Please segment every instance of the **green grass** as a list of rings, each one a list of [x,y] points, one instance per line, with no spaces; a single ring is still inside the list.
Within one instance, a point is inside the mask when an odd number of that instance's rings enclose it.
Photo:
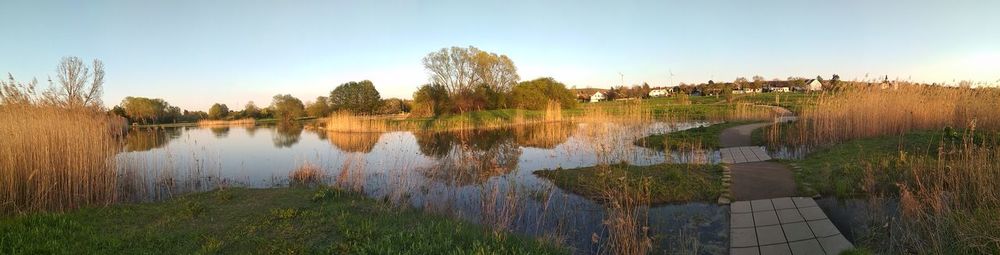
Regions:
[[[718,165],[672,164],[662,164],[647,166],[634,166],[620,164],[608,166],[609,172],[603,171],[598,167],[588,167],[572,169],[540,170],[533,173],[550,180],[561,189],[586,197],[600,201],[607,184],[624,177],[631,187],[637,187],[647,180],[649,186],[651,203],[655,204],[700,201],[714,201],[722,192],[721,179],[722,166]]]
[[[749,102],[760,105],[769,105],[783,107],[795,113],[801,113],[802,109],[807,107],[814,106],[821,93],[809,93],[791,92],[789,93],[766,93],[742,94],[734,95],[734,100],[744,102]],[[778,97],[778,102],[774,99]]]
[[[951,147],[961,143],[953,132],[949,135],[942,131],[918,131],[899,136],[888,136],[853,140],[843,143],[817,149],[801,160],[787,162],[795,163],[803,169],[803,174],[795,176],[800,188],[805,185],[812,186],[818,193],[826,195],[832,194],[841,197],[857,197],[863,194],[861,181],[863,177],[865,167],[873,166],[881,170],[874,176],[878,189],[892,191],[896,190],[895,184],[906,176],[895,165],[907,158],[918,157],[925,157],[936,158],[937,152],[939,146]],[[977,143],[982,144],[984,135],[976,133]]]
[[[194,254],[198,253],[261,254],[313,254],[317,253],[350,254],[459,254],[479,253],[518,254],[567,253],[564,250],[516,235],[495,235],[479,226],[394,206],[357,195],[342,193],[332,189],[295,187],[268,189],[227,189],[189,195],[159,203],[117,205],[112,207],[83,209],[69,213],[37,214],[0,219],[0,254]]]
[[[720,139],[719,137],[723,130],[740,125],[748,124],[754,122],[748,122],[740,121],[738,122],[728,122],[706,126],[699,127],[662,134],[657,134],[648,136],[638,139],[633,143],[639,146],[660,150],[664,150],[668,145],[671,150],[690,146],[698,143],[703,149],[715,149],[720,148]]]

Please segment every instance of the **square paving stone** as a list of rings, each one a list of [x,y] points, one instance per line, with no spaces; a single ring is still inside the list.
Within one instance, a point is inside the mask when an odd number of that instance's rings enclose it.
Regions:
[[[754,228],[744,228],[742,229],[732,229],[730,239],[731,247],[750,247],[757,246],[757,239],[756,232]]]
[[[800,208],[809,207],[813,207],[818,206],[815,201],[811,198],[803,197],[794,197],[792,199],[796,207]]]
[[[785,237],[780,225],[773,225],[775,226],[770,226],[756,227],[758,244],[762,246],[767,245],[782,243],[786,242]]]
[[[753,212],[766,211],[773,211],[774,209],[773,205],[769,199],[765,199],[761,200],[755,200],[751,201],[751,205]]]
[[[804,222],[804,218],[801,215],[798,210],[793,208],[794,209],[787,209],[777,210],[776,212],[780,222],[783,223]]]
[[[809,221],[814,220],[825,219],[827,218],[824,212],[818,207],[807,207],[805,208],[799,208],[799,211],[801,215],[805,220]]]
[[[764,246],[760,246],[760,254],[763,255],[790,255],[792,254],[788,246],[789,245],[785,243],[781,243],[781,244],[770,245]]]
[[[816,239],[809,239],[805,240],[788,243],[793,255],[807,255],[824,254],[823,248]]]
[[[753,214],[749,213],[738,213],[731,215],[731,228],[750,228],[754,227],[754,223]]]
[[[734,202],[730,205],[731,213],[749,213],[751,212],[751,208],[750,203],[749,201],[736,201],[738,202]]]
[[[809,226],[804,222],[799,222],[797,223],[783,224],[781,225],[786,238],[789,242],[793,241],[797,241],[815,238],[813,233]]]
[[[844,251],[853,248],[853,245],[845,238],[841,235],[837,235],[833,236],[820,238],[818,240],[824,251],[828,254],[839,254]]]
[[[779,220],[775,211],[765,211],[761,212],[753,212],[754,226],[763,226],[774,225],[779,224]]]
[[[760,254],[758,248],[759,247],[745,247],[743,248],[731,248],[730,250],[730,254],[733,255],[758,255]]]
[[[818,237],[826,237],[836,235],[841,233],[839,231],[836,227],[831,221],[827,219],[822,219],[824,220],[809,221],[808,224],[814,234]]]
[[[774,208],[775,210],[786,209],[795,208],[795,206],[791,198],[787,197],[783,197],[785,198],[776,198],[771,200]]]

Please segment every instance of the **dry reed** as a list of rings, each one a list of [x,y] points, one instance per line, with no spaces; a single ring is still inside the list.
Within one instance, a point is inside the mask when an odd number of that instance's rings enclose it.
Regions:
[[[118,182],[115,156],[122,148],[120,138],[125,124],[121,119],[86,109],[67,109],[48,106],[6,105],[0,107],[0,146],[0,214],[7,214],[42,211],[64,211],[88,205],[107,205],[118,201]]]
[[[255,119],[251,118],[243,118],[245,119],[229,120],[199,120],[196,125],[203,126],[253,126],[257,124]]]
[[[305,162],[293,171],[289,173],[289,180],[290,184],[297,185],[304,185],[321,184],[324,177],[324,174],[321,169],[317,166],[308,162]]]
[[[368,132],[387,132],[393,130],[387,122],[386,120],[364,115],[356,115],[346,111],[341,111],[331,115],[326,121],[325,129],[329,132],[343,132],[347,133]]]
[[[901,82],[893,88],[884,88],[877,86],[851,86],[838,93],[826,94],[820,97],[814,107],[805,108],[795,126],[791,130],[789,142],[797,144],[815,145],[836,143],[853,139],[889,135],[900,135],[911,131],[964,126],[972,121],[976,121],[979,127],[988,130],[1000,130],[1000,118],[995,117],[1000,111],[1000,90],[987,88],[961,88],[907,84]]]

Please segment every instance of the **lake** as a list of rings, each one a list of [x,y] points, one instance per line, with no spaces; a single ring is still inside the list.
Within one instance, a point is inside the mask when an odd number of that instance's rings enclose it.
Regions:
[[[593,239],[606,237],[602,223],[606,210],[597,202],[560,190],[549,182],[532,174],[535,170],[592,166],[602,162],[627,162],[638,165],[677,162],[719,163],[718,151],[704,151],[695,153],[661,152],[632,145],[635,139],[649,134],[685,129],[707,124],[700,122],[684,123],[608,124],[566,123],[529,125],[501,129],[446,132],[405,131],[381,133],[338,133],[307,129],[298,124],[212,127],[191,127],[134,129],[129,132],[125,152],[118,156],[148,180],[141,185],[149,193],[144,199],[164,198],[187,192],[209,190],[223,185],[260,188],[287,186],[289,173],[302,164],[313,164],[323,169],[326,182],[359,191],[369,196],[496,227],[497,223],[514,232],[559,240],[584,253],[597,252],[601,245]],[[724,253],[728,244],[728,208],[712,203],[695,203],[660,205],[648,208],[650,231],[659,247],[695,246],[703,253]]]

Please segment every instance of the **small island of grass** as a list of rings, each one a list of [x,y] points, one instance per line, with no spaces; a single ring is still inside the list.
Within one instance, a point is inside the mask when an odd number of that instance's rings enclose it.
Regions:
[[[571,169],[540,170],[533,173],[550,180],[561,189],[593,199],[601,200],[610,180],[620,180],[623,176],[630,186],[638,186],[645,179],[649,179],[650,203],[656,204],[700,201],[712,201],[717,199],[723,189],[721,183],[722,166],[718,165],[678,164],[660,164],[648,166],[636,166],[617,164],[619,165],[587,167]]]
[[[665,150],[668,145],[670,150],[686,148],[697,145],[704,149],[717,149],[721,146],[719,137],[723,130],[733,127],[751,123],[753,122],[737,121],[739,122],[728,122],[706,126],[699,127],[662,134],[656,134],[640,138],[633,143],[638,146],[659,150]]]

